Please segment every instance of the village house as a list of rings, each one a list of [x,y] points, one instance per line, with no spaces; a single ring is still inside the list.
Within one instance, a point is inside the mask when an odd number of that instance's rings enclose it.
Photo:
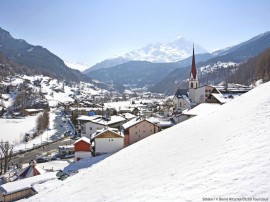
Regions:
[[[93,143],[94,147],[95,155],[99,155],[103,154],[112,153],[116,152],[120,150],[124,147],[124,135],[119,133],[117,129],[110,128],[106,128],[102,130],[99,130],[91,136],[91,140]]]
[[[73,156],[75,153],[74,145],[65,145],[61,146],[58,146],[59,155],[64,157],[69,156]]]
[[[135,118],[130,121],[122,125],[122,129],[124,134],[124,142],[125,146],[127,146],[137,142],[143,139],[160,131],[160,127],[155,124],[151,122],[146,119],[136,118]]]
[[[90,158],[92,156],[91,153],[91,146],[90,139],[86,137],[83,137],[79,139],[74,142],[75,159],[73,160],[78,161],[81,159]]]
[[[247,86],[245,86],[238,84],[234,84],[228,83],[227,86],[216,86],[211,92],[206,101],[209,103],[213,103],[224,104],[234,99],[251,90],[251,88]]]
[[[137,116],[140,111],[137,107],[120,107],[118,113],[121,114],[126,113],[130,113],[136,116]]]
[[[78,124],[79,124],[78,129],[79,127],[79,133],[81,133],[81,136],[89,138],[91,138],[91,135],[94,133],[98,130],[100,130],[106,127],[116,128],[120,128],[121,125],[127,121],[124,117],[116,115],[114,116],[104,117],[96,115],[94,116],[81,116],[77,118]]]

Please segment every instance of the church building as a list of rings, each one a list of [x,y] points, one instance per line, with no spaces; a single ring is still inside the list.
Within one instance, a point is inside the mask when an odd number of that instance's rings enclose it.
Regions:
[[[194,47],[193,45],[193,50],[192,63],[190,75],[189,80],[189,97],[193,103],[194,102],[195,102],[196,93],[196,89],[199,88],[199,83],[197,70],[196,65],[195,58]]]

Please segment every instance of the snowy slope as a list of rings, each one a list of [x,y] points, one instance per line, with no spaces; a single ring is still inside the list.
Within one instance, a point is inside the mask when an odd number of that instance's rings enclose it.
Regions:
[[[270,138],[269,134],[270,112],[270,87],[270,82],[260,86],[229,103],[222,106],[214,113],[207,116],[201,115],[154,135],[126,148],[91,167],[60,183],[43,183],[47,188],[42,192],[26,200],[29,201],[202,201],[206,197],[257,197],[255,198],[270,197]]]

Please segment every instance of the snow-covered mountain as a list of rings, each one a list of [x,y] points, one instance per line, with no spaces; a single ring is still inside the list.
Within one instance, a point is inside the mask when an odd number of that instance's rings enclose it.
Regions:
[[[241,201],[268,201],[270,196],[270,168],[269,159],[270,147],[269,128],[270,106],[270,93],[270,81],[232,101],[220,107],[213,113],[205,113],[149,137],[126,148],[96,164],[63,181],[54,181],[46,182],[39,186],[40,190],[39,194],[27,199],[27,201]],[[252,199],[248,200],[240,200],[244,197]]]
[[[103,68],[107,68],[118,65],[122,64],[129,61],[145,61],[157,63],[165,63],[174,62],[182,60],[191,56],[192,54],[193,43],[180,36],[174,40],[170,42],[162,42],[152,43],[138,50],[134,50],[130,52],[108,59],[97,64],[85,71],[84,73],[87,73],[91,71]],[[206,53],[207,51],[199,45],[195,44],[196,54],[202,53]]]
[[[78,70],[82,72],[89,68],[89,65],[83,63],[71,61],[69,60],[65,60],[64,62],[66,66],[68,66],[70,68]]]
[[[135,50],[128,53],[122,55],[122,57],[127,58],[130,60],[133,60],[146,61],[158,63],[165,62],[174,62],[185,59],[186,58],[191,56],[192,54],[193,43],[189,41],[184,38],[179,36],[173,41],[166,43],[161,43],[161,42],[150,44],[138,50]],[[203,48],[200,46],[195,44],[196,54],[202,53],[206,53],[207,51]]]

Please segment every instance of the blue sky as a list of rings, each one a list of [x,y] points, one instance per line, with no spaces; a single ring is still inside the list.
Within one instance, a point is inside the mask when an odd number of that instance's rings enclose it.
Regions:
[[[259,34],[270,30],[270,0],[165,0],[51,0],[0,0],[0,27],[10,32],[13,37],[25,39],[30,44],[43,46],[63,59],[86,63],[92,65],[105,59],[112,56],[140,48],[152,42],[162,42],[171,41],[180,35],[189,40],[194,42],[211,51],[239,43]]]

